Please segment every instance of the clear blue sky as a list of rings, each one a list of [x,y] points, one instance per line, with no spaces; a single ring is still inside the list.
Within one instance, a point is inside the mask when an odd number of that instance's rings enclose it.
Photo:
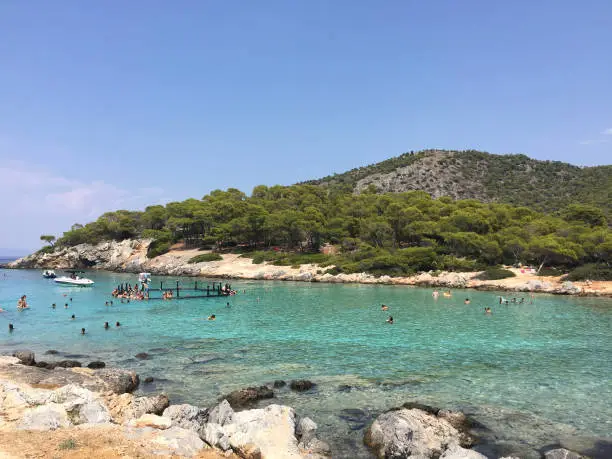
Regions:
[[[375,1],[338,0],[229,2],[219,1],[7,1],[0,2],[0,181],[3,185],[3,223],[0,227],[0,247],[36,248],[41,232],[59,233],[73,223],[93,220],[101,211],[201,196],[215,188],[237,187],[249,193],[255,184],[288,184],[371,163],[408,151],[426,148],[479,149],[496,153],[524,153],[535,158],[560,160],[585,165],[610,163],[612,148],[612,2],[608,1]]]

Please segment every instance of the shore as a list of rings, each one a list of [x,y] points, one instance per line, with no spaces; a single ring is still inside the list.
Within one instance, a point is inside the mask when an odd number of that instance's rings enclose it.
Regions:
[[[187,263],[190,259],[205,252],[194,250],[174,249],[150,260],[146,255],[150,240],[126,240],[121,242],[107,242],[96,245],[84,244],[58,250],[48,254],[37,253],[7,264],[7,268],[66,269],[91,268],[119,272],[150,272],[158,275],[191,276],[231,279],[274,280],[312,282],[399,285],[444,288],[471,288],[481,290],[495,290],[513,292],[532,292],[571,295],[612,297],[612,282],[600,281],[589,283],[563,281],[561,277],[543,277],[512,268],[516,277],[498,280],[483,281],[476,278],[481,272],[455,272],[423,273],[408,277],[375,276],[364,273],[333,275],[325,272],[329,267],[323,268],[317,265],[307,264],[298,267],[276,266],[265,262],[261,264],[253,264],[251,259],[235,254],[223,254],[220,261],[193,263]]]

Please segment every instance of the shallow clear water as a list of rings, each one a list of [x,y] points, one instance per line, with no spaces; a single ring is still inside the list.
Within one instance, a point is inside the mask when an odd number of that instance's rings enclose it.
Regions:
[[[537,456],[535,449],[561,440],[578,448],[589,448],[593,438],[608,438],[612,431],[612,299],[537,295],[533,304],[522,304],[498,305],[498,293],[456,290],[451,298],[432,299],[431,290],[405,287],[250,281],[232,281],[241,294],[230,298],[231,308],[225,308],[226,298],[196,299],[105,304],[115,284],[136,281],[136,275],[91,272],[88,276],[97,282],[94,288],[64,288],[42,278],[39,270],[0,270],[0,306],[8,311],[0,315],[0,352],[26,347],[37,352],[37,360],[44,360],[43,351],[53,349],[78,356],[83,363],[99,358],[111,365],[135,369],[142,377],[154,376],[157,382],[140,390],[165,390],[173,401],[209,406],[230,390],[280,379],[308,378],[318,384],[316,392],[298,395],[286,389],[278,391],[275,402],[288,404],[317,421],[322,437],[331,442],[337,457],[370,457],[362,445],[362,426],[379,412],[411,400],[466,411],[494,431],[487,440],[496,444],[496,451],[520,451],[523,457]],[[27,294],[31,310],[16,311],[16,302],[20,295]],[[122,323],[121,328],[102,329],[104,321]],[[133,358],[138,352],[148,352],[152,358],[142,361]],[[492,306],[493,315],[483,315],[483,306]],[[384,322],[390,313],[396,321],[392,326]],[[381,302],[390,306],[390,312],[380,311]],[[7,332],[9,321],[16,327],[12,335]],[[469,306],[462,303],[467,295],[472,301]],[[217,321],[204,320],[214,312]],[[80,336],[81,327],[87,328],[87,336]],[[192,284],[194,279],[182,279],[183,284]],[[163,278],[164,282],[173,283],[175,278]]]

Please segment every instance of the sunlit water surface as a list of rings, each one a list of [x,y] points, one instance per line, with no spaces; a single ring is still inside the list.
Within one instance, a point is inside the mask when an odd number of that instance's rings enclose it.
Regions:
[[[521,304],[499,305],[496,292],[454,291],[452,298],[432,299],[431,290],[405,287],[250,281],[231,282],[240,294],[230,298],[231,308],[226,307],[227,298],[192,299],[105,304],[115,284],[136,281],[135,275],[92,272],[87,275],[97,282],[93,288],[62,287],[42,278],[39,270],[0,270],[0,306],[8,311],[0,315],[0,352],[29,347],[37,353],[37,359],[54,360],[42,353],[54,348],[85,363],[99,358],[109,365],[133,369],[142,377],[153,376],[156,382],[141,386],[141,391],[165,391],[174,403],[186,402],[211,407],[223,394],[246,386],[264,384],[279,379],[307,378],[318,384],[315,391],[301,394],[279,389],[273,402],[287,404],[318,422],[320,435],[331,443],[336,457],[371,457],[362,444],[363,428],[377,413],[409,401],[465,410],[489,429],[482,451],[491,454],[515,451],[526,457],[537,457],[536,449],[559,442],[587,451],[596,443],[608,446],[612,430],[612,337],[612,299],[537,295],[533,304]],[[16,300],[26,293],[31,310],[16,311]],[[103,329],[104,321],[122,323],[120,328]],[[157,278],[152,283],[174,284],[175,278]],[[139,351],[151,354],[147,361],[133,358]],[[485,305],[493,308],[493,315],[482,314]],[[390,312],[380,311],[381,302],[390,306]],[[395,320],[393,325],[384,323],[390,313]],[[14,323],[15,332],[8,334],[8,322]],[[212,313],[218,317],[214,323],[205,319]],[[88,334],[80,336],[80,328],[85,327]],[[181,279],[186,286],[194,279]],[[467,296],[472,300],[468,306],[463,301]]]

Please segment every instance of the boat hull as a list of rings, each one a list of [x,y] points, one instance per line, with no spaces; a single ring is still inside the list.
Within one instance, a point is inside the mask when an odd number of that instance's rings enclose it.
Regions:
[[[93,281],[89,279],[75,279],[64,277],[54,278],[55,283],[64,285],[68,285],[85,287],[92,286],[94,285],[94,281]]]

